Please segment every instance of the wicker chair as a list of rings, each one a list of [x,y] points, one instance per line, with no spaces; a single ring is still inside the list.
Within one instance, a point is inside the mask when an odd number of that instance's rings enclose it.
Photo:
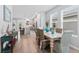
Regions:
[[[62,28],[56,28],[56,32],[58,33],[62,33]]]
[[[39,29],[36,29],[36,40],[38,45],[40,45],[39,40]]]
[[[40,45],[40,49],[43,49],[44,51],[45,46],[45,42],[50,41],[47,39],[45,39],[43,30],[41,29],[39,29],[39,35]]]

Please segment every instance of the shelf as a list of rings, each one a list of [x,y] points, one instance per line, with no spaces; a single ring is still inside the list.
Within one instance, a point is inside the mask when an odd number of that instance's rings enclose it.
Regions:
[[[72,37],[78,38],[78,35],[72,34]]]
[[[57,21],[55,22],[51,22],[53,23],[57,23]]]
[[[65,20],[62,22],[78,22],[78,20]],[[53,22],[51,23],[57,23],[57,21]]]
[[[62,22],[77,22],[79,20],[65,20]]]

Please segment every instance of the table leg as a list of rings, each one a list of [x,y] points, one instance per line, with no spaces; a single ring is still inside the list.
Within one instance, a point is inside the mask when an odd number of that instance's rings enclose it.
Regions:
[[[50,52],[52,53],[53,52],[54,44],[54,40],[51,39],[50,42]]]

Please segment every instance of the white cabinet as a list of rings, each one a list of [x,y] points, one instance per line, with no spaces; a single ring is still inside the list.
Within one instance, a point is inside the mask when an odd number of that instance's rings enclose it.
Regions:
[[[63,28],[64,32],[66,30],[72,30],[74,34],[78,34],[78,25],[77,25],[79,21],[78,18],[78,8],[73,8],[71,9],[67,10],[69,9],[65,10],[63,10]]]
[[[79,10],[79,7],[74,7],[74,8],[73,7],[67,8],[67,10],[63,10],[63,29],[65,32],[66,30],[70,30],[73,31],[73,34],[70,35],[77,35],[78,36],[79,33],[78,27],[79,27],[78,23],[79,23],[79,14],[78,15],[79,11],[78,10]],[[77,38],[72,37],[70,40],[70,44],[69,44],[69,52],[79,52],[79,46],[78,46],[79,44],[78,44],[79,43],[79,39]],[[68,37],[70,37],[68,36]],[[77,47],[75,48],[75,47]],[[69,38],[68,38],[69,39]],[[65,41],[64,42],[65,42]]]

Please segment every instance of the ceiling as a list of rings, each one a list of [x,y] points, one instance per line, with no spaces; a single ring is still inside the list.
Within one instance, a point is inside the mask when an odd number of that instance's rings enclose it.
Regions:
[[[55,7],[57,5],[13,5],[13,14],[14,18],[30,18],[31,19],[35,13],[45,12]]]

